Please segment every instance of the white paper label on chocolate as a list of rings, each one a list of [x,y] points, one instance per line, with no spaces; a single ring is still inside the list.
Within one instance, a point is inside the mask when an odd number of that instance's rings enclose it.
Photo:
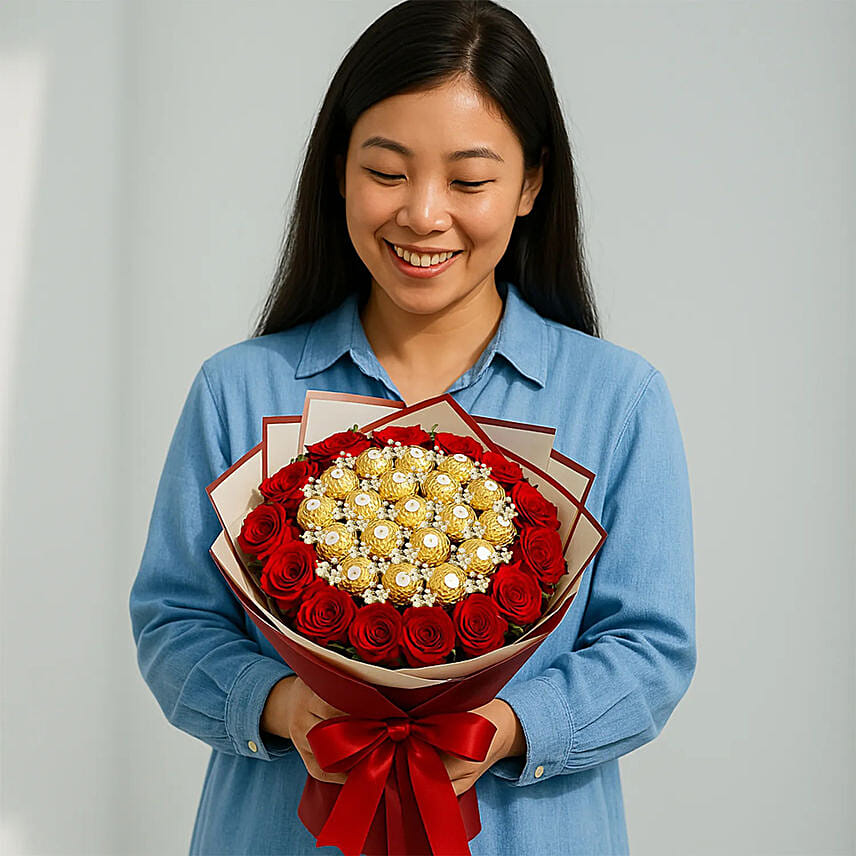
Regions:
[[[453,510],[453,515],[460,519],[464,519],[468,517],[468,511],[466,507],[462,505],[456,505]]]
[[[411,498],[405,502],[404,507],[408,512],[417,512],[420,508],[420,504],[419,500],[415,498]]]
[[[360,506],[364,506],[368,504],[371,500],[370,495],[363,493],[359,493],[355,498],[355,504]]]
[[[392,473],[392,479],[395,483],[400,484],[407,480],[407,474],[397,471]]]
[[[453,589],[458,587],[460,582],[458,577],[455,573],[449,572],[444,577],[444,584],[449,588]]]
[[[410,585],[412,580],[409,572],[405,571],[401,571],[396,574],[395,580],[397,585],[401,587],[405,587]]]
[[[335,531],[331,531],[326,534],[325,539],[325,543],[328,545],[332,545],[337,544],[340,538],[340,534]]]
[[[310,498],[306,504],[306,510],[313,511],[319,508],[321,504],[320,500],[316,498]]]
[[[476,556],[481,560],[486,560],[490,557],[492,552],[491,549],[483,545],[482,545],[477,548],[476,552]]]
[[[436,533],[427,533],[423,538],[423,542],[424,546],[432,548],[436,547],[439,543],[439,539]]]
[[[454,460],[461,462],[465,462],[467,459],[466,455],[465,455],[461,453],[457,453],[453,455]]]
[[[420,447],[413,447],[409,450],[412,457],[417,458],[423,458],[425,454],[425,450]]]
[[[491,479],[487,479],[484,483],[485,488],[490,491],[495,491],[497,488],[497,483]]]
[[[378,524],[374,529],[374,535],[379,539],[384,539],[388,537],[390,531],[388,526],[384,524]]]
[[[347,578],[352,581],[357,580],[361,576],[362,570],[359,566],[353,565],[348,568],[347,573]]]
[[[331,476],[337,479],[343,477],[343,471],[341,467],[336,467],[331,470]]]
[[[376,448],[373,448],[368,450],[367,454],[368,458],[373,459],[371,460],[376,460],[381,457],[382,454],[380,450]]]
[[[448,485],[452,482],[449,476],[443,473],[437,474],[437,483],[444,485]]]

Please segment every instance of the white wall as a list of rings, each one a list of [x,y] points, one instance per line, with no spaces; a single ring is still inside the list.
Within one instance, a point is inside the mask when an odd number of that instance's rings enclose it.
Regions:
[[[639,351],[664,371],[683,429],[692,482],[696,541],[699,665],[689,692],[658,739],[621,760],[633,854],[853,853],[854,768],[854,559],[853,350],[856,174],[853,169],[856,5],[851,2],[581,3],[507,2],[529,24],[545,48],[565,110],[581,176],[591,266],[608,338]],[[11,854],[180,854],[186,852],[209,749],[168,725],[136,669],[127,605],[167,444],[193,374],[207,355],[245,336],[268,284],[304,143],[330,77],[350,43],[390,2],[15,2],[0,5],[0,531],[2,677],[0,852]]]

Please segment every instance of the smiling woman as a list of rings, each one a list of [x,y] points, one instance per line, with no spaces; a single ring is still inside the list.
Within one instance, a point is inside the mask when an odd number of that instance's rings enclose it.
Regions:
[[[190,853],[319,853],[314,840],[296,817],[305,772],[323,781],[341,782],[345,774],[322,770],[309,745],[307,731],[338,713],[301,682],[244,614],[207,553],[221,526],[204,496],[205,487],[260,441],[261,416],[301,413],[307,389],[328,390],[412,404],[445,392],[480,419],[523,421],[555,429],[554,448],[598,474],[585,505],[609,532],[562,622],[521,670],[478,713],[495,724],[495,738],[481,763],[443,754],[443,763],[457,795],[476,786],[482,830],[469,842],[472,854],[619,854],[629,852],[617,758],[656,737],[687,688],[695,667],[693,555],[688,475],[680,432],[665,379],[645,358],[602,339],[584,263],[573,158],[550,71],[535,37],[517,16],[490,0],[405,0],[382,15],[356,40],[333,77],[311,135],[276,275],[252,336],[205,359],[188,395],[161,477],[145,551],[129,602],[142,673],[172,723],[208,743],[213,750],[196,821]]]

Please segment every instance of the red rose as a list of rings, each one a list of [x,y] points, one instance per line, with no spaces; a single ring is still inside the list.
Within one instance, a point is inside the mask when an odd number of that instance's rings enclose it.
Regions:
[[[492,451],[486,451],[482,456],[481,462],[491,468],[491,477],[505,486],[508,487],[520,481],[523,477],[523,472],[520,466],[515,462],[509,460],[502,455]]]
[[[346,430],[331,435],[319,442],[306,447],[307,454],[311,459],[324,466],[332,462],[340,452],[344,452],[355,457],[372,445],[368,437],[360,431]]]
[[[399,660],[399,647],[402,623],[400,614],[392,605],[385,603],[372,603],[359,608],[348,630],[348,638],[362,659],[371,663],[389,665],[395,665]]]
[[[474,593],[462,600],[457,602],[453,611],[453,620],[461,650],[469,656],[474,657],[496,649],[503,645],[508,627],[507,621],[500,616],[495,601],[484,593]]]
[[[261,482],[259,490],[266,498],[283,504],[286,510],[290,515],[294,515],[299,504],[305,498],[301,488],[307,483],[310,476],[315,477],[319,476],[319,468],[314,462],[303,460],[294,462],[283,467],[274,474]]]
[[[300,605],[294,622],[295,628],[302,634],[323,646],[333,642],[341,642],[347,638],[348,629],[356,613],[356,607],[352,597],[346,592],[322,581],[322,585],[315,587],[308,597],[304,597]]]
[[[402,618],[402,631],[401,646],[406,660],[411,667],[433,665],[445,662],[455,643],[455,631],[451,620],[443,608],[439,606],[411,606],[404,611]]]
[[[466,455],[476,462],[480,461],[482,455],[484,450],[480,443],[472,437],[453,434],[446,432],[437,432],[435,435],[435,445],[447,455],[460,454]]]
[[[395,426],[373,431],[373,439],[381,446],[386,446],[390,441],[395,442],[400,442],[403,446],[414,445],[428,447],[431,442],[430,434],[417,425],[403,427]]]
[[[247,554],[263,560],[284,541],[291,540],[297,536],[297,531],[291,524],[284,506],[277,502],[263,502],[248,513],[244,519],[240,533],[237,539],[240,548]]]
[[[535,576],[521,568],[520,561],[515,563],[499,566],[491,577],[489,592],[497,606],[499,613],[513,623],[522,626],[536,621],[541,614],[543,600],[540,586]]]
[[[559,524],[557,507],[546,499],[535,487],[525,481],[520,481],[513,485],[510,495],[511,499],[515,506],[519,516],[519,522],[521,526],[530,525],[558,529]]]
[[[275,600],[282,610],[286,612],[291,611],[308,586],[317,578],[315,571],[317,557],[314,547],[299,539],[285,541],[269,555],[262,569],[260,584],[262,589]]]
[[[534,527],[529,527],[521,530],[520,537],[512,549],[512,555],[514,559],[521,559],[535,574],[543,586],[554,585],[565,572],[566,567],[562,552],[562,543],[558,531],[552,528]]]

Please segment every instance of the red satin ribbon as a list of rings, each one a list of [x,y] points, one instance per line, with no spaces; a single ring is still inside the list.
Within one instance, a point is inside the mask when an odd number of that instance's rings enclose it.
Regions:
[[[418,810],[433,854],[470,854],[467,836],[455,793],[438,749],[475,762],[485,759],[496,729],[488,719],[472,712],[430,714],[420,718],[369,719],[347,716],[333,718],[317,724],[306,735],[320,767],[328,772],[349,772],[333,808],[317,838],[317,846],[332,845],[340,848],[346,856],[359,856],[383,794],[386,802],[387,830],[390,854],[408,852],[405,815],[408,811]]]

